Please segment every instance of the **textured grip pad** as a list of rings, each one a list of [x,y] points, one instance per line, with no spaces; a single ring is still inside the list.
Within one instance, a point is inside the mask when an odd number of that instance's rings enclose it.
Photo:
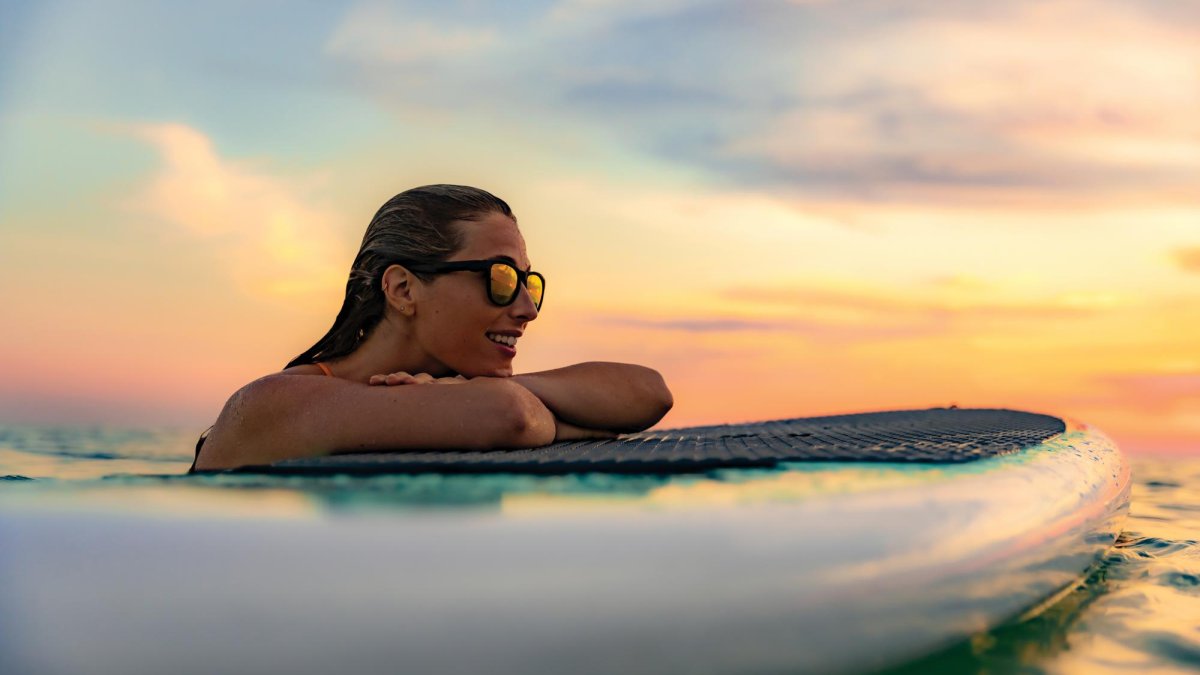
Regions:
[[[593,472],[651,474],[701,472],[717,468],[772,467],[782,462],[830,461],[848,462],[959,463],[1015,452],[1044,442],[1066,431],[1061,418],[1012,410],[940,409],[884,412],[782,420],[757,423],[649,431],[601,441],[562,442],[535,449],[476,451],[414,451],[352,454],[285,460],[268,466],[244,467],[236,472],[282,474],[511,473],[558,474]]]

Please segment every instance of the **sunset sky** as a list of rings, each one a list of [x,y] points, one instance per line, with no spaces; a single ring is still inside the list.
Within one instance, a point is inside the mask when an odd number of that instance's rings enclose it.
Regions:
[[[679,1],[611,0],[360,2],[0,2],[0,293],[6,301],[0,341],[0,422],[208,426],[232,390],[281,366],[316,340],[334,319],[361,234],[378,205],[400,190],[428,183],[476,184],[505,198],[517,211],[534,266],[548,278],[546,306],[521,343],[519,372],[600,359],[642,363],[663,371],[677,398],[667,426],[943,405],[1009,407],[1068,416],[1096,425],[1132,453],[1200,453],[1200,3],[1171,0],[1017,0],[1009,2],[902,0]]]

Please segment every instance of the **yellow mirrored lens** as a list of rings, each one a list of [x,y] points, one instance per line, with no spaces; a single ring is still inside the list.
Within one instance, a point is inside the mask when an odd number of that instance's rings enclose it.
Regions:
[[[540,307],[542,300],[544,289],[543,279],[539,276],[531,275],[527,277],[527,288],[529,293],[535,304]]]
[[[514,296],[517,290],[518,282],[518,275],[514,268],[506,264],[492,264],[490,271],[490,292],[494,301],[500,304],[507,304]]]

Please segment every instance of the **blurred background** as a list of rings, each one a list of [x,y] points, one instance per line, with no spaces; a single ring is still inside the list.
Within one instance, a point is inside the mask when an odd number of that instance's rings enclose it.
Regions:
[[[232,390],[282,366],[326,331],[340,305],[346,274],[367,223],[382,201],[411,186],[443,182],[477,185],[506,198],[517,212],[535,267],[548,277],[547,305],[522,342],[520,372],[603,358],[646,364],[663,371],[677,398],[666,427],[927,406],[1009,407],[1069,416],[1097,425],[1133,454],[1200,454],[1200,5],[1169,0],[1019,0],[1003,3],[861,0],[437,2],[0,2],[0,422],[205,428]]]

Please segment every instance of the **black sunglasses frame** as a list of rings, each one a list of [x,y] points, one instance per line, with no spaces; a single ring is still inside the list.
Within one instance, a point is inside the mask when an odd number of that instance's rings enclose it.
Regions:
[[[492,293],[490,275],[483,275],[486,295],[493,304],[504,308],[515,302],[520,293],[520,288],[524,286],[528,294],[528,277],[536,277],[542,282],[542,295],[535,303],[535,308],[540,310],[545,298],[546,281],[543,275],[534,271],[524,271],[508,259],[500,258],[496,259],[442,262],[427,262],[407,260],[394,260],[390,264],[400,265],[413,272],[420,273],[437,274],[461,271],[473,271],[490,272],[492,266],[497,264],[504,265],[514,270],[518,279],[518,287],[506,303],[497,302]]]

